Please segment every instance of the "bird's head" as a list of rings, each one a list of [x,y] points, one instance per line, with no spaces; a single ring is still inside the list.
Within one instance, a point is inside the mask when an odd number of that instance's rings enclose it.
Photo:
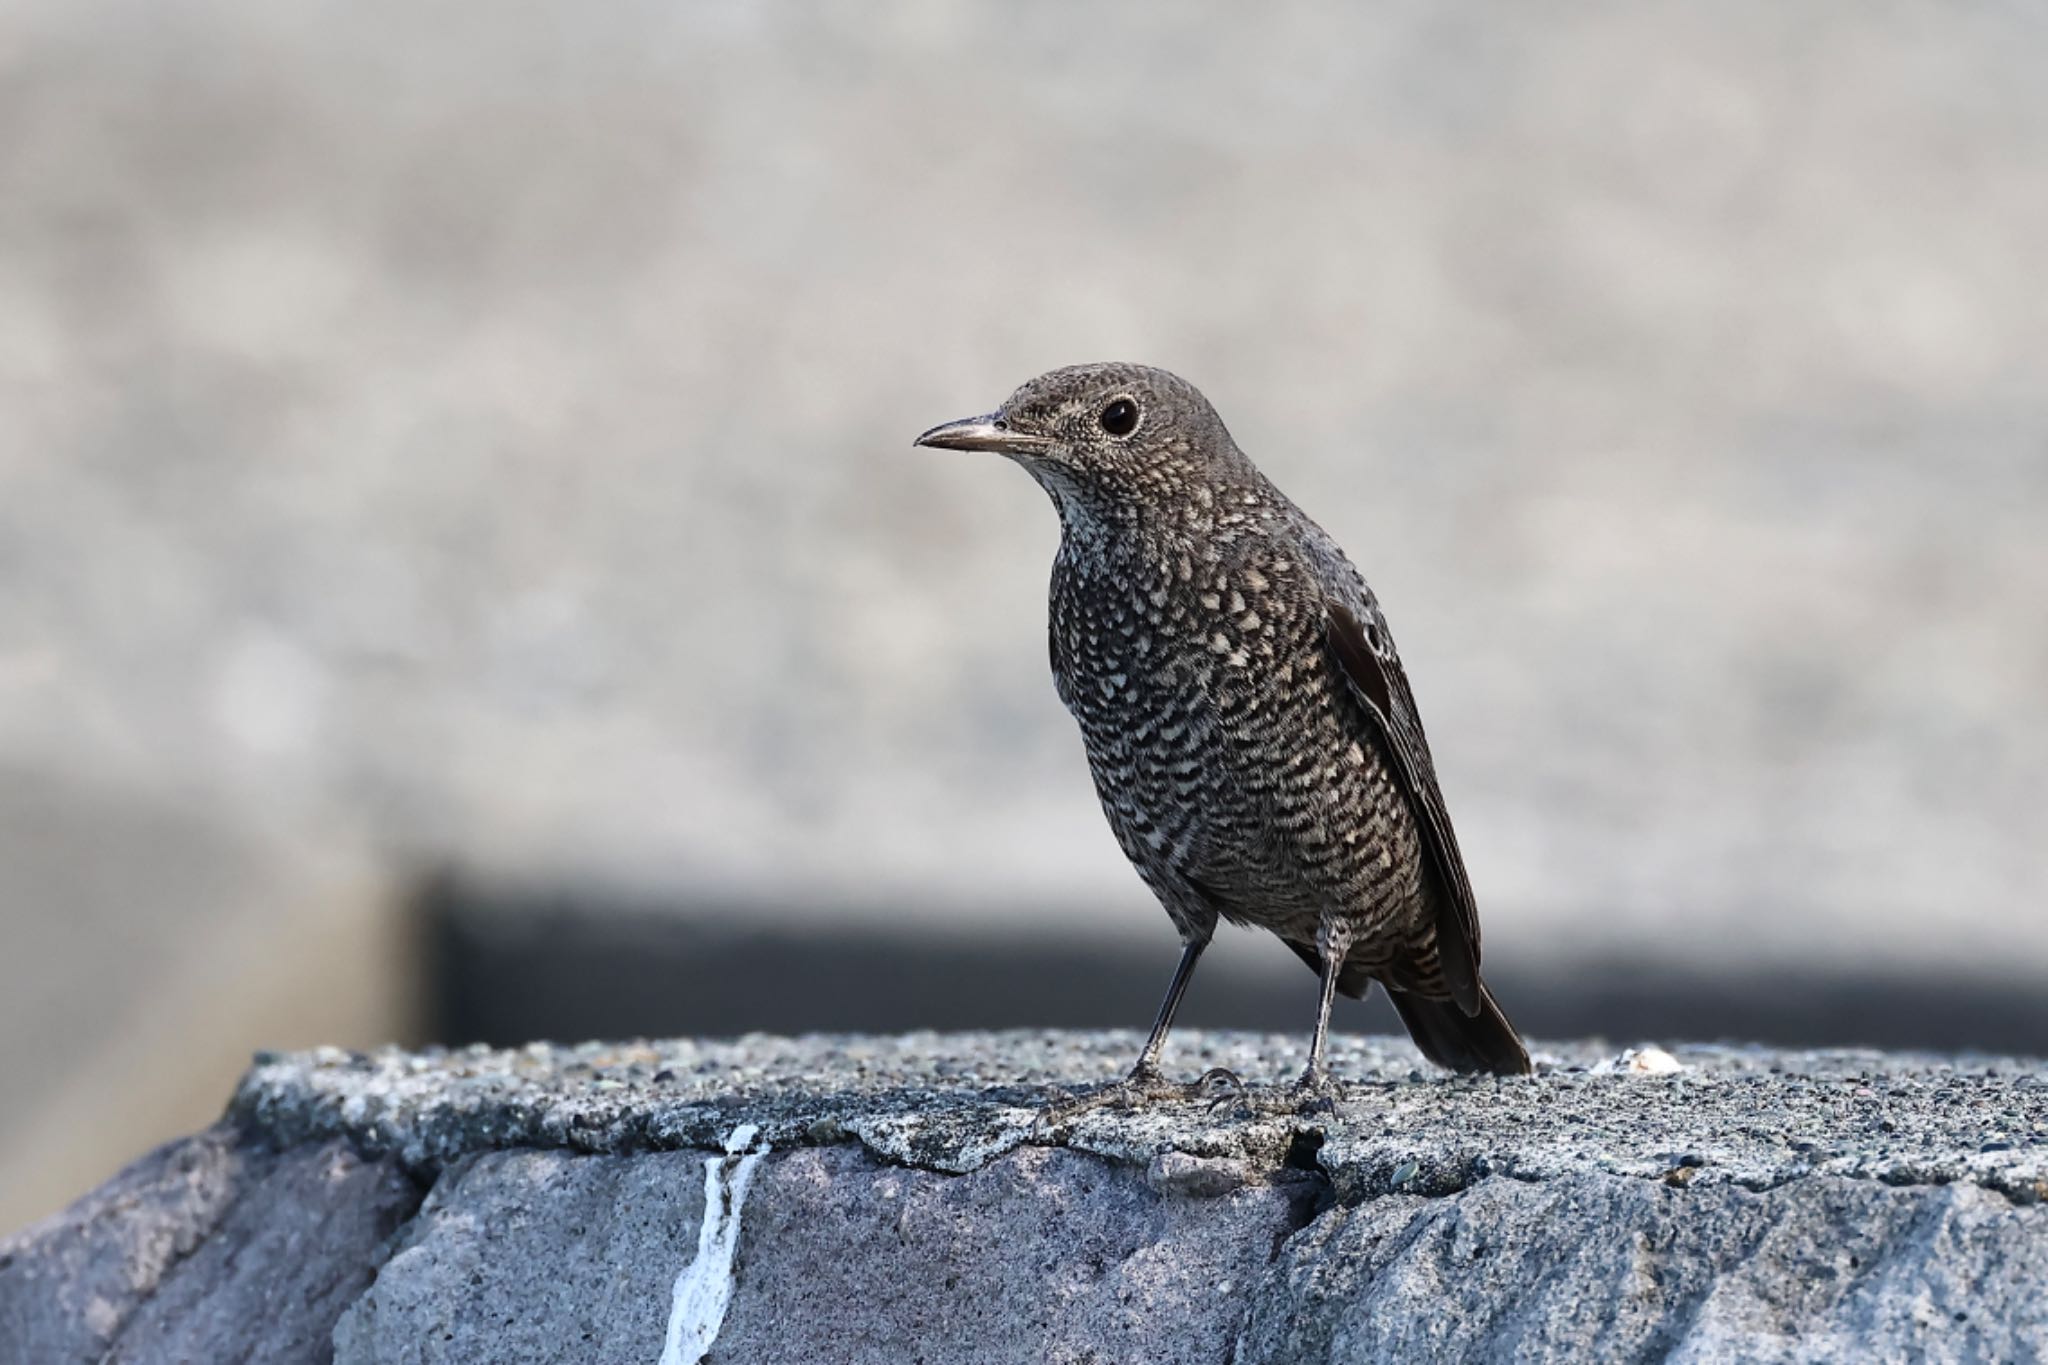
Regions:
[[[1106,363],[1064,367],[1026,382],[993,413],[938,425],[916,438],[917,446],[1000,453],[1022,464],[1063,508],[1108,511],[1194,483],[1218,483],[1249,467],[1211,405],[1191,383],[1163,370],[1128,364]]]

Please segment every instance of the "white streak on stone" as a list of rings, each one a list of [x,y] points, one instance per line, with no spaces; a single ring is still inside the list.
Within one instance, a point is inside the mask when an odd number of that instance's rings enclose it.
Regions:
[[[733,1264],[739,1235],[741,1209],[751,1177],[769,1149],[749,1151],[759,1133],[757,1124],[739,1124],[725,1142],[725,1155],[705,1160],[704,1208],[695,1257],[674,1281],[670,1319],[659,1365],[697,1365],[705,1359],[721,1328],[733,1290]]]

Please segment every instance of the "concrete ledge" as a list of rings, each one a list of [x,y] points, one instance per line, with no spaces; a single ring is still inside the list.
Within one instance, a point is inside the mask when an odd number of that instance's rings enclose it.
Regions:
[[[2036,1063],[1706,1048],[1630,1063],[1589,1048],[1551,1048],[1533,1080],[1425,1077],[1406,1043],[1343,1039],[1334,1062],[1345,1086],[1333,1114],[1297,1114],[1277,1085],[1299,1066],[1299,1039],[1218,1034],[1177,1037],[1172,1064],[1187,1074],[1226,1065],[1252,1084],[1219,1100],[1046,1119],[1046,1103],[1119,1074],[1138,1042],[1131,1035],[1016,1033],[686,1042],[369,1056],[331,1051],[258,1059],[218,1129],[155,1153],[61,1215],[0,1244],[0,1334],[44,1361],[268,1357],[368,1361],[973,1360],[1780,1359],[1833,1358],[2027,1359],[2048,1353],[2048,1072]]]

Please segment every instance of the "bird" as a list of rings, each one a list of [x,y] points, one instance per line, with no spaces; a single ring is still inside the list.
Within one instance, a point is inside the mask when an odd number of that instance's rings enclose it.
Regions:
[[[1132,1098],[1173,1091],[1161,1069],[1166,1035],[1219,921],[1271,932],[1320,977],[1320,996],[1299,1091],[1326,1103],[1334,1088],[1325,1059],[1334,994],[1361,999],[1379,982],[1423,1055],[1450,1071],[1518,1076],[1532,1070],[1527,1049],[1480,975],[1480,929],[1473,895],[1411,688],[1377,597],[1334,540],[1254,466],[1197,387],[1166,370],[1122,362],[1062,367],[1025,382],[994,412],[930,427],[915,446],[1001,455],[1021,466],[1051,498],[1062,526],[1049,591],[1049,655],[1056,692],[1078,725],[1096,790],[1117,842],[1177,929],[1183,950],[1147,1040],[1118,1093]]]

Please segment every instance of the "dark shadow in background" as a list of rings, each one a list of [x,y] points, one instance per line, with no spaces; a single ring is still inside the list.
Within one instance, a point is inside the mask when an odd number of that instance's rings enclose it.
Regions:
[[[756,906],[706,907],[693,915],[602,892],[487,889],[445,876],[427,880],[417,900],[427,952],[428,1035],[447,1044],[735,1034],[1029,1027],[1147,1027],[1178,948],[1164,928],[1155,948],[1013,935],[940,936],[776,924]],[[1565,972],[1527,972],[1508,962],[1489,967],[1488,977],[1523,1031],[1536,1039],[1602,1037],[1620,1042],[1732,1040],[1794,1046],[1846,1046],[2048,1054],[2048,993],[2024,982],[1781,969],[1730,976],[1700,975],[1653,964],[1590,960]],[[1205,959],[1180,1020],[1189,1026],[1307,1032],[1314,1006],[1313,977],[1297,966],[1261,969],[1253,935],[1235,935]],[[1378,995],[1363,1007],[1341,1003],[1337,1027],[1355,1032],[1400,1032],[1391,1008]],[[1029,925],[1030,917],[977,915],[976,922]]]

